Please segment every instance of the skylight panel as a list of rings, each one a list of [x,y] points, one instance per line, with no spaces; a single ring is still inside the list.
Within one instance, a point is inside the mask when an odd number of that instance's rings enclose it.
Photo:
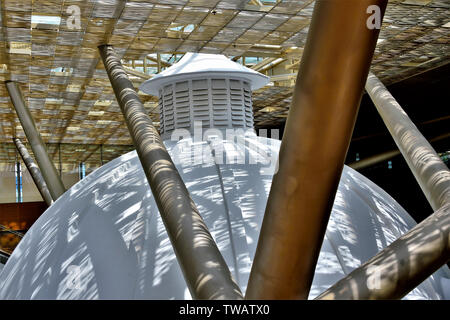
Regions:
[[[61,20],[61,17],[55,16],[50,16],[36,15],[32,15],[31,18],[31,23],[34,24],[40,24],[55,25],[59,25]]]

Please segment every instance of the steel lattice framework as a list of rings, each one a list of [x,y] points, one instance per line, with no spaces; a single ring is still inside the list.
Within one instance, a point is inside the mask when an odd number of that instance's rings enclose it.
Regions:
[[[171,66],[170,56],[180,57],[186,52],[220,53],[237,59],[244,57],[260,57],[254,68],[271,76],[271,68],[281,61],[285,62],[285,74],[272,77],[272,84],[254,92],[255,123],[257,127],[275,126],[285,121],[289,107],[296,73],[307,35],[315,1],[183,0],[161,1],[86,0],[78,1],[47,0],[1,0],[0,44],[0,81],[13,80],[19,83],[42,137],[49,146],[51,158],[57,163],[59,154],[58,144],[63,144],[61,155],[63,164],[69,168],[71,162],[87,161],[89,166],[98,163],[99,145],[114,145],[103,150],[105,158],[113,158],[131,149],[131,140],[96,47],[106,43],[112,45],[129,68],[132,81],[137,85],[151,73],[144,69]],[[371,70],[387,85],[448,62],[449,29],[448,16],[449,2],[441,0],[391,0],[388,5]],[[0,138],[2,145],[0,163],[11,163],[16,155],[11,141],[13,136],[24,138],[24,134],[4,86],[0,86]],[[156,98],[138,93],[155,124],[159,122],[156,107]],[[135,61],[143,61],[143,72],[136,66]],[[157,53],[166,56],[161,59],[154,59]],[[79,8],[79,13],[72,6]]]

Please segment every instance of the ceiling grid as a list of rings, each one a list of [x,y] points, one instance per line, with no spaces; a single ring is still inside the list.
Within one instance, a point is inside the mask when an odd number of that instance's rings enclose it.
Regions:
[[[72,156],[70,148],[62,148],[63,158],[80,161],[90,154],[95,155],[102,144],[130,147],[131,140],[102,63],[99,58],[97,46],[106,43],[113,45],[120,57],[126,60],[139,60],[150,54],[182,54],[186,52],[220,53],[232,57],[249,57],[297,59],[286,73],[295,72],[304,46],[315,0],[291,1],[189,0],[135,1],[115,0],[2,0],[0,10],[0,81],[13,80],[18,82],[44,140],[51,145],[90,145],[79,158]],[[449,2],[437,0],[390,0],[388,6],[371,68],[386,85],[399,81],[448,62],[450,37],[448,16]],[[256,127],[274,127],[285,121],[291,98],[294,74],[289,82],[277,80],[253,94]],[[4,86],[0,86],[0,137],[2,144],[10,144],[13,136],[25,138]],[[157,110],[153,108],[158,99],[138,92],[154,123],[160,122]],[[11,159],[16,153],[4,146],[4,157]],[[79,9],[79,20],[74,24],[74,5]],[[58,149],[53,147],[49,150],[55,160],[58,156]],[[136,76],[130,76],[136,86],[143,80]]]

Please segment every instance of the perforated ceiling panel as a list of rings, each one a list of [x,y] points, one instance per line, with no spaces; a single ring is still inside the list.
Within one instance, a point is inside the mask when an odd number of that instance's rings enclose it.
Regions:
[[[273,86],[267,86],[254,94],[255,125],[259,127],[278,125],[285,120],[296,73],[313,11],[314,1],[187,0],[156,1],[91,0],[68,1],[58,0],[2,0],[0,8],[0,81],[12,79],[19,82],[43,139],[50,143],[131,145],[131,140],[97,51],[97,46],[104,43],[112,44],[130,68],[138,69],[131,60],[142,59],[149,54],[168,54],[160,62],[163,68],[172,65],[171,57],[188,52],[221,53],[237,59],[242,56],[265,59],[281,59],[287,62],[285,73],[292,74],[289,81],[273,81]],[[390,0],[388,6],[371,68],[386,85],[392,83],[449,62],[449,0]],[[0,143],[10,143],[13,136],[25,137],[10,103],[6,89],[0,85]],[[140,93],[146,108],[157,126],[159,121],[157,98]],[[142,76],[131,76],[136,88],[151,72],[139,69]],[[79,8],[79,17],[75,13],[72,6]]]

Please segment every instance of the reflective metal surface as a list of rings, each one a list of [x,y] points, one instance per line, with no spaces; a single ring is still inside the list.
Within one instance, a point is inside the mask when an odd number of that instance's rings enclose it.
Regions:
[[[436,212],[375,256],[362,266],[358,268],[320,295],[317,299],[397,299],[401,298],[422,282],[450,259],[450,204],[446,204]]]
[[[436,211],[445,204],[450,202],[450,171],[427,140],[423,136],[405,112],[394,98],[374,74],[370,74],[367,79],[366,88],[385,124],[425,195],[432,208]]]
[[[189,194],[160,137],[150,118],[147,114],[138,96],[112,47],[104,44],[98,48],[118,102],[120,106],[145,173],[176,254],[193,299],[241,299],[242,295],[213,239]]]
[[[35,163],[33,159],[26,148],[23,144],[19,138],[13,138],[14,143],[26,166],[39,192],[46,203],[49,207],[53,202],[53,200],[47,186],[41,173],[38,167]]]
[[[370,16],[367,12],[368,6],[377,5],[380,10],[380,20],[388,1],[359,0],[335,1],[316,1],[307,41],[300,67],[279,156],[279,171],[274,177],[246,295],[247,299],[306,299],[311,285],[317,260],[338,184],[340,178],[368,71],[379,33],[378,29],[369,29],[366,24]]]
[[[15,109],[32,150],[46,184],[53,199],[55,201],[66,191],[63,183],[53,163],[49,157],[46,147],[39,133],[36,128],[34,121],[29,110],[26,105],[20,90],[16,82],[10,81],[6,81],[5,83],[13,105]]]

